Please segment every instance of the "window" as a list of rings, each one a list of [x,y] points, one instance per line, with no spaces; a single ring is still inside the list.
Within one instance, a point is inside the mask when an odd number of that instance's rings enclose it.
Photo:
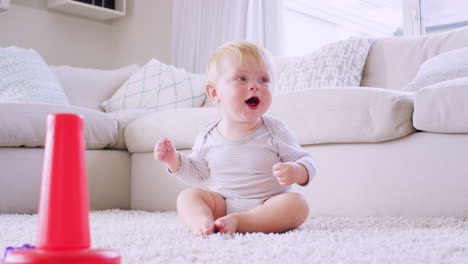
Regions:
[[[447,0],[443,1],[437,0],[420,0],[421,14],[423,29],[423,33],[432,33],[449,30],[454,28],[468,25],[468,1],[464,0]]]
[[[328,43],[344,39],[353,36],[370,36],[375,37],[429,34],[453,29],[457,27],[468,26],[468,0],[460,0],[363,0],[283,0],[282,5],[283,33],[282,56],[300,56],[308,54]]]
[[[351,36],[395,36],[403,34],[403,19],[402,4],[401,0],[345,0],[316,0],[312,1],[306,0],[283,0],[283,22],[284,26],[283,55],[288,56],[298,56],[305,55],[330,42],[336,41],[347,38]]]

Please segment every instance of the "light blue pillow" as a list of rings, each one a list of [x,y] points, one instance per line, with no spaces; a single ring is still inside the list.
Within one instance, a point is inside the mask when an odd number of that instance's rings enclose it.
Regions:
[[[6,48],[0,48],[0,102],[25,102],[38,103],[61,104],[70,105],[63,88],[42,57],[33,49],[24,49],[16,47],[8,47]]]

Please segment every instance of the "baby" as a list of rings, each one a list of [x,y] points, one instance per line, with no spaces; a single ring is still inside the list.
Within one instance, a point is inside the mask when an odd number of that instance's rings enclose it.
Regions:
[[[187,156],[176,151],[171,141],[165,138],[158,141],[154,151],[155,158],[166,163],[169,172],[185,184],[199,183],[209,180],[209,190],[197,188],[189,188],[180,193],[177,200],[177,210],[185,226],[196,235],[202,236],[217,232],[231,234],[237,232],[243,233],[252,232],[283,232],[297,227],[305,221],[309,211],[307,203],[301,195],[290,191],[292,184],[306,185],[316,172],[313,160],[306,151],[302,150],[289,130],[281,121],[264,115],[272,101],[272,85],[273,65],[271,57],[266,50],[246,41],[232,41],[221,46],[213,54],[208,64],[206,75],[207,79],[206,92],[209,97],[216,105],[221,115],[221,119],[205,127],[198,136],[194,144],[192,153]]]

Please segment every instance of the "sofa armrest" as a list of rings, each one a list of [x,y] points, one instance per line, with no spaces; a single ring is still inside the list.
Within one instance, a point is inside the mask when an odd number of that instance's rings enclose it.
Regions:
[[[331,87],[327,88],[315,88],[275,97],[268,114],[280,119],[289,127],[297,138],[300,145],[331,143],[361,143],[385,141],[403,137],[415,131],[412,124],[413,103],[412,93],[378,88],[352,87]]]
[[[416,129],[429,132],[444,133],[468,133],[468,77],[445,81],[416,91],[414,97],[414,105],[413,124]]]

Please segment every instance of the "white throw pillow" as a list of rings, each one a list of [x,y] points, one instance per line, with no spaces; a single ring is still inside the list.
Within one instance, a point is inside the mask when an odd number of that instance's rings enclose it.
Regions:
[[[364,38],[350,38],[344,40],[331,43],[323,47],[307,56],[297,58],[291,63],[283,69],[279,76],[279,83],[274,89],[275,94],[287,93],[311,88],[334,87],[355,87],[360,85],[362,73],[369,49],[374,39]]]
[[[459,48],[433,57],[424,62],[420,67],[416,76],[404,89],[407,91],[416,91],[423,88],[442,82],[459,78],[468,77],[468,48]]]
[[[23,102],[38,103],[61,104],[69,105],[69,102],[61,85],[44,60],[34,49],[26,49],[15,47],[8,47],[6,48],[0,48],[0,102]]]
[[[111,98],[103,102],[101,106],[105,111],[110,112],[124,109],[139,108],[144,108],[158,111],[162,110],[193,107],[200,107],[205,99],[206,96],[204,87],[205,83],[204,76],[187,72],[186,70],[165,64],[155,59],[151,59],[148,63],[130,77],[115,93]]]

